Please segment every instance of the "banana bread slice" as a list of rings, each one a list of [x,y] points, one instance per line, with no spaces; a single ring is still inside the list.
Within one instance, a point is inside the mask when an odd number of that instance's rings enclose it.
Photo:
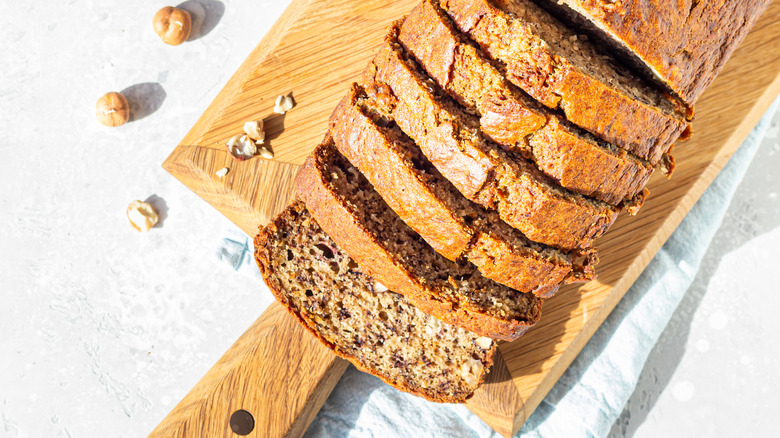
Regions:
[[[419,309],[449,323],[487,337],[510,340],[517,338],[538,320],[541,314],[542,300],[531,293],[523,293],[485,278],[472,264],[464,261],[452,262],[436,252],[394,213],[360,172],[341,155],[328,152],[336,150],[325,141],[307,160],[296,179],[298,194],[321,227],[363,270],[388,288],[405,296]]]
[[[538,170],[533,163],[519,156],[515,156],[483,138],[476,117],[466,113],[459,105],[439,90],[435,82],[424,74],[409,57],[397,41],[398,27],[398,22],[390,30],[385,44],[364,73],[364,83],[369,84],[366,89],[381,110],[387,113],[408,136],[412,138],[435,167],[467,198],[490,209],[497,210],[501,218],[533,241],[564,249],[588,248],[595,238],[604,233],[617,217],[619,208],[600,201],[584,197],[562,188]],[[331,128],[342,122],[331,118]]]
[[[599,43],[608,45],[646,77],[659,79],[691,107],[714,79],[769,4],[770,0],[681,1],[677,0],[631,0],[616,2],[606,2],[599,0],[548,0],[539,3],[565,18],[574,19],[577,24],[589,26],[589,36],[596,36]]]
[[[598,139],[573,125],[557,114],[540,106],[529,97],[509,83],[503,76],[485,57],[479,48],[475,47],[455,28],[447,14],[438,7],[438,0],[424,0],[402,23],[398,40],[404,48],[439,86],[460,103],[479,116],[482,131],[495,142],[507,149],[516,151],[536,163],[537,167],[566,189],[613,204],[630,203],[631,199],[642,192],[654,169],[650,163]]]
[[[508,79],[547,107],[563,110],[568,120],[605,140],[656,164],[686,129],[691,115],[683,102],[659,91],[630,73],[610,56],[601,52],[585,38],[572,31],[530,0],[442,0],[438,3],[447,12],[459,29],[477,43],[490,57],[503,65]]]
[[[375,190],[400,217],[438,252],[453,261],[463,257],[474,264],[486,277],[520,291],[530,291],[538,296],[547,298],[555,292],[561,283],[587,281],[595,277],[594,268],[598,260],[595,249],[579,253],[564,252],[532,242],[520,232],[502,221],[494,211],[487,210],[468,200],[436,170],[415,144],[388,118],[376,109],[377,103],[369,99],[361,86],[354,84],[349,94],[336,108],[332,118],[338,121],[331,130],[335,144],[341,152],[366,178]]]
[[[392,386],[436,402],[459,403],[469,398],[484,379],[492,364],[497,342],[442,322],[416,308],[403,296],[388,290],[372,279],[330,239],[311,216],[302,202],[296,201],[255,237],[255,257],[267,285],[280,303],[325,345],[360,369],[378,377]]]

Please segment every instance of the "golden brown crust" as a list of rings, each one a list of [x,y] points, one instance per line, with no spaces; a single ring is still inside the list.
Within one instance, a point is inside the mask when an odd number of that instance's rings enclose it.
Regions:
[[[675,107],[675,114],[669,114],[658,108],[635,99],[599,79],[554,50],[550,45],[545,44],[534,46],[533,52],[517,57],[512,47],[521,47],[519,42],[538,38],[533,29],[492,4],[489,0],[441,0],[441,4],[460,30],[476,41],[489,56],[506,64],[506,78],[546,106],[563,111],[568,120],[588,131],[655,164],[686,128],[688,124],[683,109],[671,99],[668,104]]]
[[[626,202],[641,192],[654,171],[654,167],[630,156],[623,150],[613,151],[599,147],[587,142],[562,125],[557,118],[551,117],[546,126],[529,140],[534,153],[536,163],[543,172],[554,177],[560,185],[575,192],[616,205]]]
[[[572,272],[572,264],[557,263],[537,257],[518,253],[509,243],[486,231],[481,231],[476,233],[475,239],[466,256],[467,260],[475,265],[485,277],[518,290],[532,291],[536,296],[547,298],[553,295]]]
[[[501,236],[485,228],[491,225],[480,220],[473,224],[468,224],[461,218],[465,215],[474,217],[482,213],[476,208],[464,211],[442,199],[431,189],[415,169],[404,164],[405,151],[395,147],[373,120],[360,110],[357,103],[359,96],[364,95],[360,86],[354,84],[348,96],[338,105],[331,118],[331,133],[337,147],[361,172],[396,213],[438,252],[451,260],[463,256],[475,265],[486,277],[520,291],[531,291],[538,295],[549,296],[557,290],[562,281],[571,274],[572,269],[579,269],[579,265],[572,266],[571,256],[559,254],[559,260],[550,260],[530,249],[515,248]],[[450,257],[438,248],[446,248],[456,257]]]
[[[688,105],[692,106],[717,75],[768,5],[771,0],[726,0],[722,1],[670,0],[642,0],[611,2],[600,0],[564,0],[572,7],[622,43],[656,72]]]
[[[403,49],[396,40],[398,29],[397,23],[390,30],[386,43],[364,74],[364,82],[382,84],[371,89],[380,94],[388,89],[397,103],[391,115],[402,130],[413,139],[437,169],[466,197],[488,208],[498,211],[502,219],[534,241],[559,248],[572,249],[589,247],[595,239],[604,233],[617,217],[619,210],[613,206],[581,197],[549,184],[533,164],[521,158],[509,159],[504,152],[490,146],[460,140],[458,127],[451,121],[460,118],[443,107],[429,88],[436,85],[421,83],[402,58]]]
[[[548,192],[544,187],[537,184],[526,175],[516,175],[508,174],[503,182],[494,180],[479,194],[476,202],[496,210],[507,223],[523,231],[532,240],[561,248],[574,249],[590,247],[595,239],[605,233],[614,222],[619,214],[617,210],[605,205],[599,208],[575,198],[568,198],[564,195]],[[514,187],[512,191],[503,190],[509,186]],[[562,233],[560,228],[565,228],[566,232]]]
[[[325,177],[321,174],[314,161],[317,149],[302,166],[296,179],[296,187],[299,198],[304,201],[309,211],[320,226],[331,238],[341,248],[368,273],[389,289],[405,295],[419,308],[429,314],[437,314],[446,312],[451,308],[450,304],[435,300],[427,293],[427,289],[417,278],[410,275],[375,239],[372,232],[364,228],[362,224],[349,209],[339,195],[328,189]]]
[[[520,95],[477,49],[464,42],[460,33],[452,27],[445,13],[438,8],[432,0],[425,0],[407,17],[401,26],[398,40],[438,85],[462,104],[481,116],[480,125],[485,134],[509,150],[516,150],[536,163],[541,170],[566,189],[616,205],[633,197],[640,192],[653,172],[653,166],[622,150],[614,150],[601,146],[593,139],[584,138],[563,126],[558,116],[537,106],[526,97]]]
[[[460,128],[440,116],[444,111],[433,93],[429,88],[435,85],[420,83],[401,57],[402,48],[397,42],[398,22],[390,28],[386,42],[364,73],[363,82],[369,91],[375,93],[377,99],[393,100],[396,104],[392,111],[392,118],[404,132],[415,141],[434,166],[468,198],[473,199],[486,183],[492,178],[496,165],[493,158],[475,144],[460,142],[457,135]],[[391,97],[384,97],[389,92]]]
[[[287,222],[295,220],[296,213],[306,208],[301,201],[296,201],[286,209],[265,228],[260,228],[258,235],[254,239],[256,262],[266,283],[274,296],[286,310],[324,345],[333,351],[339,356],[349,361],[359,369],[375,376],[391,386],[434,402],[445,403],[462,403],[469,399],[473,394],[467,394],[463,397],[449,397],[420,391],[401,380],[393,380],[379,371],[366,365],[357,357],[344,350],[316,330],[316,322],[305,316],[287,297],[274,274],[270,250],[268,243],[277,230]],[[495,341],[483,361],[486,371],[492,364],[496,349]],[[481,375],[478,386],[484,381],[488,371]]]
[[[460,217],[449,210],[445,204],[432,193],[420,176],[406,165],[404,156],[399,154],[370,118],[359,110],[356,103],[359,93],[354,83],[348,95],[339,103],[330,119],[330,132],[339,151],[356,167],[361,171],[390,206],[409,226],[417,231],[436,251],[451,260],[457,260],[468,246],[473,234]]]
[[[478,334],[496,339],[513,340],[520,336],[541,317],[541,301],[531,302],[531,309],[525,320],[501,319],[484,313],[472,303],[460,297],[448,297],[440,294],[414,274],[399,260],[390,253],[372,230],[367,230],[341,196],[329,189],[326,179],[315,162],[319,147],[306,162],[297,177],[296,184],[298,195],[305,203],[308,210],[320,226],[333,240],[344,251],[360,265],[362,269],[386,287],[403,295],[419,309],[449,324],[460,327]]]

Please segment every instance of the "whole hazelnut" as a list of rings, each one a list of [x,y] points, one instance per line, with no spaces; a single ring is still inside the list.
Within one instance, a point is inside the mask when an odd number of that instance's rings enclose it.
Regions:
[[[188,39],[191,31],[191,15],[185,10],[169,6],[161,9],[156,13],[153,19],[153,27],[158,36],[166,43],[172,45],[179,45]]]
[[[126,99],[121,93],[115,92],[110,92],[101,97],[96,104],[96,116],[99,122],[106,126],[115,127],[125,124],[129,119],[130,112],[128,103]]]

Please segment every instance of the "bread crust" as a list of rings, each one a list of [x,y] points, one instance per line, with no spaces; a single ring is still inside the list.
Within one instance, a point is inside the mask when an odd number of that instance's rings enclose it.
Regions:
[[[709,86],[769,4],[770,0],[681,1],[675,0],[653,0],[610,2],[599,0],[564,0],[572,9],[576,10],[610,36],[624,48],[630,50],[648,66],[679,96],[690,106],[694,105],[705,89]]]
[[[454,28],[446,14],[431,0],[425,0],[413,10],[400,27],[398,41],[440,87],[466,107],[480,115],[480,126],[486,135],[507,149],[517,151],[536,163],[540,170],[555,180],[566,189],[616,205],[630,200],[640,193],[654,171],[654,166],[620,149],[611,149],[601,146],[593,139],[584,138],[563,126],[559,116],[538,106],[511,86],[504,77],[484,56],[480,50],[465,42],[461,33]]]
[[[420,176],[405,163],[405,157],[398,152],[371,119],[359,110],[356,102],[360,93],[359,87],[354,83],[347,96],[338,104],[329,121],[330,132],[339,151],[356,167],[361,171],[390,206],[409,226],[415,230],[439,253],[451,260],[457,260],[468,247],[473,237],[473,231],[442,200],[437,198]]]
[[[441,403],[463,403],[473,396],[473,393],[458,397],[451,397],[441,393],[435,394],[421,391],[407,384],[402,380],[395,380],[361,362],[359,358],[342,349],[332,341],[316,330],[316,322],[309,318],[289,300],[274,273],[269,243],[278,229],[283,227],[285,223],[293,220],[305,207],[302,201],[295,201],[266,227],[261,227],[258,234],[254,239],[255,251],[255,260],[267,285],[276,299],[288,312],[324,345],[339,356],[347,360],[360,370],[376,376],[386,383],[398,389],[424,398],[431,401]],[[485,372],[481,374],[477,387],[482,384],[493,362],[496,349],[495,341],[488,351],[483,362]]]
[[[481,213],[476,208],[472,211],[457,211],[433,191],[415,170],[404,164],[404,151],[395,148],[375,122],[360,110],[357,103],[360,96],[364,94],[360,86],[354,83],[349,94],[339,104],[331,117],[330,126],[333,139],[340,152],[365,176],[379,194],[397,214],[438,252],[451,260],[464,257],[475,265],[486,277],[520,291],[530,291],[539,296],[548,297],[555,293],[562,282],[574,277],[574,271],[582,271],[583,265],[574,261],[572,255],[561,253],[558,261],[549,260],[529,250],[524,251],[515,248],[498,234],[491,233],[479,219],[473,224],[468,224],[461,218],[464,214],[473,216]],[[577,281],[586,281],[596,276],[592,269],[589,276]],[[439,248],[447,248],[449,252],[445,253]]]
[[[378,99],[392,100],[396,103],[391,115],[400,128],[414,140],[437,169],[467,198],[490,209],[497,210],[503,220],[519,230],[533,241],[564,249],[577,249],[591,247],[593,240],[605,232],[618,216],[619,209],[604,203],[580,197],[550,184],[534,165],[521,158],[509,159],[503,151],[459,140],[458,133],[461,128],[440,116],[446,112],[430,89],[434,84],[421,83],[402,58],[403,49],[397,41],[398,23],[391,27],[385,44],[364,74],[364,83],[371,84],[366,89]]]
[[[674,114],[669,114],[657,107],[635,99],[617,88],[605,83],[568,59],[548,44],[539,44],[526,56],[517,56],[513,47],[521,47],[527,41],[541,39],[532,28],[508,13],[494,6],[490,0],[441,0],[440,4],[460,30],[476,42],[492,58],[504,64],[508,79],[547,107],[563,111],[569,121],[609,142],[629,151],[655,165],[686,129],[692,113],[679,102],[668,96],[668,102],[674,109]]]
[[[366,228],[353,212],[347,202],[341,195],[330,190],[327,183],[328,175],[323,175],[315,160],[319,147],[307,160],[297,177],[296,184],[299,198],[305,202],[308,210],[320,226],[333,240],[344,251],[360,265],[362,269],[386,287],[406,297],[420,310],[437,318],[446,323],[457,326],[478,334],[496,339],[512,340],[517,338],[538,321],[541,315],[541,300],[534,300],[531,304],[531,309],[525,320],[500,319],[494,316],[483,313],[472,304],[464,299],[455,299],[441,295],[409,270],[402,261],[389,252],[373,231]]]

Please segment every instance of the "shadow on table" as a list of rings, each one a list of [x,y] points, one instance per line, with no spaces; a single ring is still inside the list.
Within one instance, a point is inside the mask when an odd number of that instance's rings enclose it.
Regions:
[[[188,0],[175,7],[183,9],[190,13],[192,20],[192,26],[190,35],[187,41],[194,41],[208,34],[214,29],[221,19],[225,11],[225,6],[221,1],[213,0]]]
[[[150,115],[158,110],[162,105],[167,96],[167,94],[161,85],[155,82],[148,82],[133,85],[120,92],[126,97],[130,110],[130,117],[129,122],[138,121]]]
[[[167,202],[162,198],[155,194],[153,194],[143,201],[150,204],[158,215],[158,223],[152,228],[163,228],[168,215],[168,209]]]

